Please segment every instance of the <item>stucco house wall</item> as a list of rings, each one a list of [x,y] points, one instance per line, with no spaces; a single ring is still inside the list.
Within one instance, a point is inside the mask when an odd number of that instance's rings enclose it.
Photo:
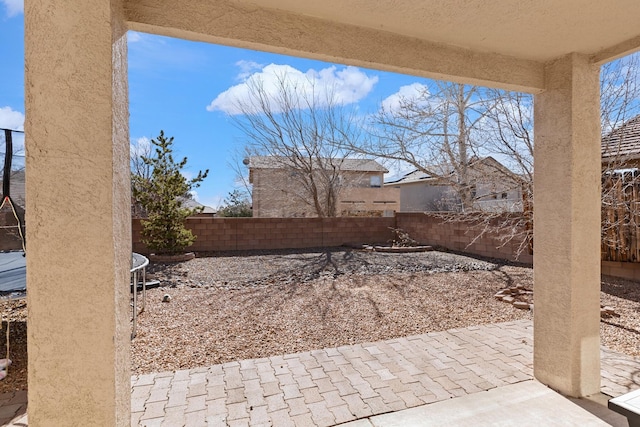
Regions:
[[[297,177],[300,172],[282,167],[250,167],[250,181],[253,186],[252,194],[253,216],[257,218],[312,217],[317,216],[308,191],[305,191],[301,182]],[[385,169],[378,165],[380,170],[344,170],[340,171],[341,181],[338,193],[337,210],[339,216],[364,215],[382,216],[387,212],[397,211],[399,207],[400,195],[398,190],[384,187],[383,182]],[[323,183],[320,178],[318,182]]]
[[[474,208],[490,212],[522,212],[522,182],[518,176],[491,157],[487,157],[473,162],[469,165],[469,176],[474,182],[473,190],[475,194]],[[446,178],[430,177],[421,171],[415,171],[394,182],[385,183],[386,187],[400,189],[400,212],[455,211],[459,209],[459,199],[453,186],[448,183]]]
[[[454,195],[451,186],[433,184],[422,182],[408,182],[402,185],[390,184],[386,184],[385,187],[395,189],[400,192],[400,212],[425,212],[442,210],[442,200],[451,199]]]

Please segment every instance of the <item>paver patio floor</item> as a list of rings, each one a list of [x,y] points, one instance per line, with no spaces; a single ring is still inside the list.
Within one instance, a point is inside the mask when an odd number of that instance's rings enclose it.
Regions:
[[[532,379],[532,355],[533,329],[531,320],[519,321],[470,327],[388,340],[259,359],[246,360],[207,367],[171,372],[164,372],[132,377],[132,426],[297,426],[329,426],[445,400]],[[602,392],[612,397],[640,387],[640,360],[602,348]],[[25,395],[8,396],[0,397],[0,418],[16,426],[26,426]]]

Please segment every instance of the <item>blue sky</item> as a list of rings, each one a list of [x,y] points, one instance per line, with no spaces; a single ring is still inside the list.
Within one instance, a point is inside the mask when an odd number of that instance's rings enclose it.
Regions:
[[[129,33],[130,138],[133,144],[156,137],[162,128],[166,135],[174,136],[177,156],[188,156],[187,177],[201,169],[210,169],[209,176],[197,191],[197,199],[206,205],[217,206],[234,188],[236,175],[231,165],[244,144],[241,132],[230,123],[229,114],[233,114],[232,100],[243,96],[243,83],[252,78],[266,78],[287,68],[289,75],[313,79],[316,83],[338,87],[344,103],[357,107],[364,114],[375,111],[381,102],[399,91],[402,87],[422,80],[414,77],[285,56],[176,39],[140,33]],[[0,0],[0,52],[2,59],[0,70],[0,127],[22,129],[24,118],[24,25],[22,0]]]

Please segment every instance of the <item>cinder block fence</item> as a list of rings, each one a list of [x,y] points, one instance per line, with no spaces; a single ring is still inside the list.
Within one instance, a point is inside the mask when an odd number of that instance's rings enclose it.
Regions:
[[[467,224],[458,222],[447,222],[436,216],[420,213],[397,213],[395,217],[377,217],[373,218],[349,217],[327,218],[226,218],[196,217],[187,219],[187,226],[198,238],[190,249],[197,252],[248,250],[289,249],[320,247],[333,247],[352,244],[375,243],[386,243],[394,237],[392,228],[399,228],[409,233],[412,238],[422,243],[482,256],[513,260],[516,252],[515,244],[504,246],[493,236],[484,236],[473,241],[476,236],[474,230],[470,230]],[[148,253],[147,248],[140,242],[141,220],[133,219],[133,247],[135,252]],[[519,262],[532,263],[532,254],[526,253],[517,258]]]
[[[190,250],[198,252],[248,250],[285,249],[293,249],[319,247],[332,247],[356,243],[385,243],[394,236],[390,228],[396,226],[395,218],[353,218],[349,217],[331,218],[228,218],[195,217],[187,219],[186,225],[198,237]],[[140,242],[141,221],[134,218],[132,226],[134,252],[148,253],[147,248]]]

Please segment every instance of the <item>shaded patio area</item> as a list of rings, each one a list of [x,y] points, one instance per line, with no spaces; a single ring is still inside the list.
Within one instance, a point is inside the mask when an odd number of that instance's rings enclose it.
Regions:
[[[357,425],[369,426],[365,419],[525,382],[533,380],[532,344],[533,328],[531,320],[519,321],[469,327],[375,342],[258,359],[245,360],[194,369],[134,376],[131,382],[132,415],[131,426],[221,426],[262,425],[285,426],[328,426],[360,420]],[[640,361],[602,347],[602,394],[616,396],[640,387]],[[0,422],[14,426],[26,426],[26,393],[19,392],[0,396]],[[565,425],[571,425],[575,412],[566,414]],[[513,413],[514,421],[520,418],[520,413]]]
[[[125,426],[131,421],[129,322],[129,274],[131,246],[130,182],[129,159],[130,147],[126,33],[130,30],[291,55],[534,94],[535,174],[535,287],[536,291],[534,368],[537,380],[573,396],[587,396],[600,391],[601,368],[599,335],[601,172],[599,86],[599,66],[640,48],[640,2],[627,1],[620,4],[541,1],[534,2],[436,1],[378,1],[375,7],[363,7],[364,1],[231,1],[101,0],[89,2],[25,2],[25,98],[27,234],[30,250],[27,260],[30,419],[33,425],[81,425],[89,418],[93,424]],[[224,391],[226,420],[246,418],[243,399],[232,406],[230,390],[244,390],[244,382]],[[142,419],[167,418],[168,388],[167,403],[132,408]],[[201,384],[188,400],[209,402],[207,372],[193,374]],[[200,406],[178,403],[190,417],[205,415],[211,404]],[[373,386],[372,399],[391,405]],[[157,385],[172,386],[177,373]],[[443,389],[466,390],[456,381]],[[338,416],[329,410],[325,418],[334,419]],[[227,387],[227,375],[222,366],[222,379]],[[96,284],[87,292],[87,282]]]

